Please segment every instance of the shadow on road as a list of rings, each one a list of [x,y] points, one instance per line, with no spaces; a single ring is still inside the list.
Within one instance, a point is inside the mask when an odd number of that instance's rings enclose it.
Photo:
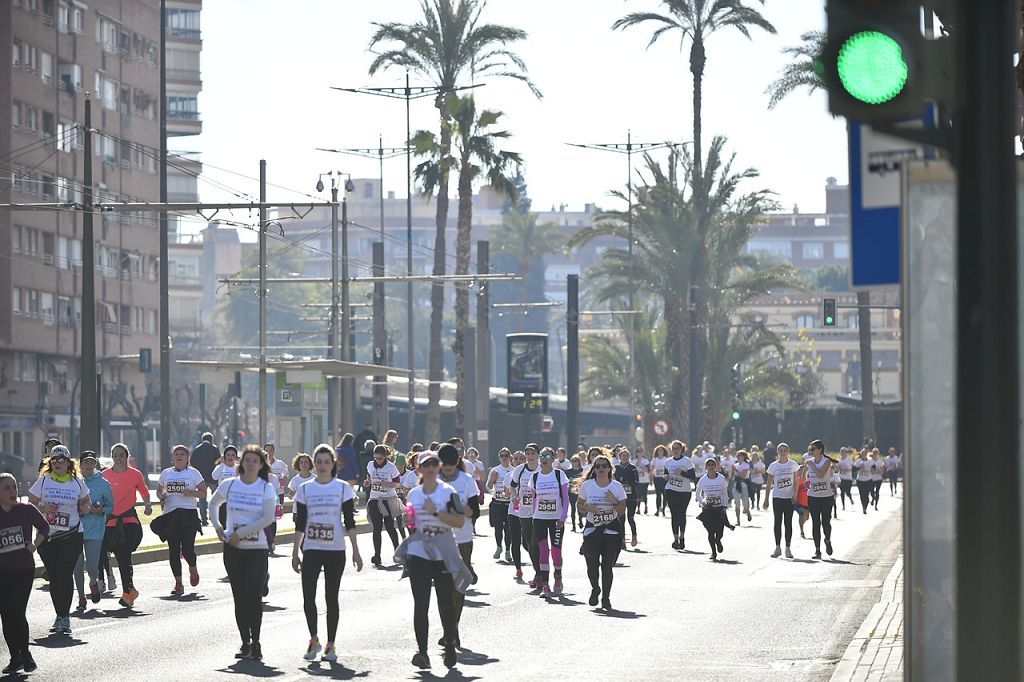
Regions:
[[[622,611],[615,609],[609,610],[607,611],[603,609],[593,609],[593,612],[598,615],[606,617],[622,619],[638,619],[648,617],[644,614],[628,611]]]
[[[499,662],[500,659],[492,658],[488,655],[483,653],[475,652],[469,649],[461,648],[458,657],[459,664],[478,666]]]
[[[125,607],[115,607],[117,608],[100,610],[94,609],[74,614],[77,620],[88,621],[105,618],[127,619],[151,615],[145,612],[138,611]]]
[[[282,611],[286,610],[285,607],[272,605],[264,602],[262,609],[264,613],[268,613],[273,612]]]
[[[476,608],[490,606],[490,603],[483,601],[475,601],[467,599],[463,601],[465,607]]]
[[[734,560],[722,559],[720,558],[715,562],[719,564],[732,565],[740,565],[741,562]]]
[[[301,670],[313,676],[327,677],[331,679],[346,680],[367,677],[369,676],[369,671],[362,671],[358,672],[347,668],[341,663],[321,662],[312,662]]]
[[[181,596],[173,595],[162,596],[156,598],[162,601],[173,602],[181,602],[185,603],[192,602],[206,601],[207,599],[204,595],[196,593],[189,593]]]
[[[248,677],[265,678],[275,677],[285,675],[284,671],[265,664],[261,661],[245,660],[239,660],[225,668],[218,669],[218,672],[233,674],[240,674]]]
[[[49,649],[60,649],[76,647],[86,644],[86,642],[68,635],[52,633],[44,637],[36,638],[32,641],[38,646]]]
[[[412,679],[427,680],[448,680],[466,682],[471,682],[482,678],[474,676],[466,676],[456,668],[448,669],[445,675],[441,676],[435,675],[432,671],[422,670],[416,671],[416,677]]]

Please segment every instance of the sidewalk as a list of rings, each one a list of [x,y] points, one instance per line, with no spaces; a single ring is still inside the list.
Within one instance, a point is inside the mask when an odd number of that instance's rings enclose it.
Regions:
[[[904,675],[903,628],[903,557],[899,556],[883,584],[881,600],[872,609],[847,648],[832,677],[832,682],[869,682],[902,680]]]

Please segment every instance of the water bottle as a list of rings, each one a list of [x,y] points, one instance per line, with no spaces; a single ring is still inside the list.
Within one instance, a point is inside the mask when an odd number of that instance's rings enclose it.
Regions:
[[[275,519],[278,520],[282,519],[283,513],[283,507],[280,503],[275,506]]]
[[[405,514],[406,524],[407,528],[411,531],[415,529],[416,525],[416,517],[415,508],[411,504],[407,504],[405,508]]]

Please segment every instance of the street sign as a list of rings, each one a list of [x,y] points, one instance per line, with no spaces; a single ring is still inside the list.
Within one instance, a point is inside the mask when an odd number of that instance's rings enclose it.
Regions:
[[[653,428],[656,435],[663,436],[667,434],[669,430],[669,425],[667,421],[663,419],[658,419],[654,424]]]
[[[506,334],[507,346],[507,385],[509,393],[524,394],[546,394],[548,390],[548,360],[547,355],[548,335],[539,333]]]

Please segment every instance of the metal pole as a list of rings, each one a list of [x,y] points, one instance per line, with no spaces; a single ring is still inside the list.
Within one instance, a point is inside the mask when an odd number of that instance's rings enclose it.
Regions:
[[[472,396],[477,380],[476,351],[477,347],[476,336],[476,329],[470,325],[464,331],[464,379],[467,390],[463,392],[465,396]],[[476,408],[477,404],[476,397],[466,399],[464,409],[464,427],[462,435],[467,446],[478,447],[477,440],[477,420]]]
[[[407,284],[407,345],[409,376],[408,382],[408,436],[410,445],[414,440],[415,422],[415,363],[413,282],[409,280]],[[411,147],[411,116],[410,112],[411,94],[409,83],[409,75],[407,71],[405,80],[406,124],[407,133],[406,142],[407,172],[407,275],[411,277],[413,272],[412,194]]]
[[[628,299],[630,312],[635,310],[635,284],[633,218],[632,175],[632,152],[631,131],[627,130],[627,186],[628,208],[628,234],[629,282],[629,294]],[[630,416],[629,441],[631,445],[631,451],[635,452],[636,445],[635,400],[636,389],[635,378],[635,324],[634,315],[629,314],[629,335],[628,342],[629,364],[629,402]]]
[[[953,113],[958,182],[957,279],[957,409],[955,474],[956,562],[955,567],[956,679],[1020,680],[1024,675],[1021,653],[1021,590],[1020,391],[1018,283],[1018,237],[1016,193],[1018,169],[1014,155],[1015,85],[1012,55],[1017,49],[1017,3],[1006,0],[959,0],[955,22],[957,105]],[[965,455],[972,452],[1002,452],[997,476],[978,476],[976,459]]]
[[[689,312],[689,324],[690,328],[689,345],[689,383],[688,390],[689,394],[688,437],[692,443],[701,440],[700,427],[700,416],[702,409],[702,400],[700,386],[695,370],[696,361],[698,328],[697,323],[697,285],[691,285],[690,289]]]
[[[96,353],[95,284],[94,226],[93,221],[93,164],[91,93],[85,92],[85,103],[83,215],[83,269],[82,292],[82,354],[80,370],[81,384],[81,406],[80,413],[81,427],[80,442],[81,448],[99,451],[99,434],[96,430],[100,408],[94,378],[97,370]],[[161,265],[161,277],[167,268]]]
[[[339,304],[339,232],[338,209],[338,189],[336,180],[332,174],[332,181],[331,194],[332,198],[331,217],[332,234],[331,241],[331,269],[332,284],[329,344],[329,357],[337,359],[340,355],[339,350],[338,308]],[[338,389],[339,384],[337,379],[332,377],[327,379],[328,389],[328,423],[329,437],[328,442],[335,443],[339,441],[338,428],[338,416],[339,410]]]
[[[373,304],[373,363],[379,365],[387,365],[387,338],[385,314],[385,282],[379,281],[374,283]],[[373,421],[376,433],[381,437],[389,428],[388,376],[379,375],[373,377]],[[372,244],[373,270],[375,276],[384,276],[384,242],[376,242]]]
[[[575,451],[579,438],[579,324],[578,275],[570,274],[567,278],[567,391],[566,450],[571,453]]]
[[[347,188],[343,187],[342,203],[341,266],[341,321],[342,361],[352,361],[351,352],[351,334],[349,284],[348,239]],[[354,431],[356,427],[357,409],[355,402],[355,380],[352,378],[342,379],[343,399],[343,422],[347,422],[350,428]]]
[[[102,415],[103,393],[103,388],[102,367],[97,365],[95,381],[98,408],[96,411],[96,447],[94,450],[98,455],[102,450]]]
[[[489,392],[491,381],[491,333],[489,323],[490,306],[489,301],[489,282],[482,280],[479,284],[477,300],[477,385],[476,431],[474,435],[481,458],[489,467],[497,463],[491,459],[489,447],[489,426],[490,404]],[[485,275],[490,273],[489,256],[489,241],[479,240],[477,244],[477,273]]]
[[[267,212],[265,208],[261,208],[259,212],[260,229],[259,234],[259,276],[260,280],[259,289],[259,402],[258,443],[262,444],[266,443],[268,438],[267,423],[267,351],[266,346],[267,338],[267,286],[266,282],[267,236]],[[266,201],[266,161],[261,159],[259,163],[259,191],[261,205]]]
[[[163,467],[170,466],[171,416],[171,351],[169,309],[169,241],[167,211],[163,209],[160,213],[160,242],[159,246],[160,270],[159,278],[160,298],[159,344],[160,348],[160,435],[160,451],[156,454]],[[160,0],[160,57],[159,86],[160,90],[159,119],[160,145],[159,181],[160,203],[166,203],[168,198],[167,183],[167,123],[166,112],[167,100],[166,77],[166,0]],[[91,154],[91,148],[87,146],[87,153]]]
[[[382,136],[379,136],[379,146],[378,150],[379,160],[380,203],[380,237],[382,244],[385,239],[385,233],[384,229],[385,217],[384,191],[383,184],[383,170],[384,150],[382,144]]]

